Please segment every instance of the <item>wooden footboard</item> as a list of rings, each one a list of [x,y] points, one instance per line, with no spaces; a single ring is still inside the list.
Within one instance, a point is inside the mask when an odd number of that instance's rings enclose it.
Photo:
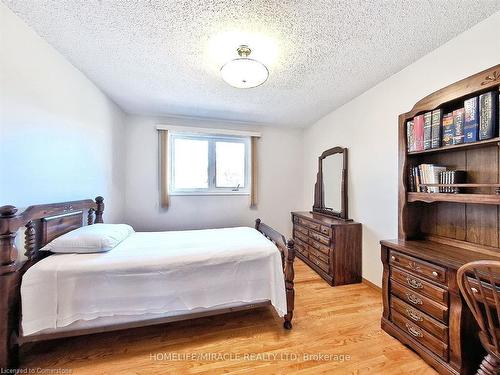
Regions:
[[[274,229],[267,225],[261,222],[261,219],[257,219],[254,227],[277,246],[281,253],[282,261],[282,265],[284,272],[287,306],[287,313],[284,318],[284,329],[292,329],[292,323],[291,323],[293,316],[295,293],[294,288],[294,264],[295,254],[294,243],[291,239],[287,241],[285,237]]]

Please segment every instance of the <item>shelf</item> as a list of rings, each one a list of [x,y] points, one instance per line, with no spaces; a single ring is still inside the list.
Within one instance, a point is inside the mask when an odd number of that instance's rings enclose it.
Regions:
[[[451,151],[457,151],[477,148],[491,146],[496,144],[500,146],[500,137],[490,139],[471,143],[465,143],[456,145],[446,146],[438,148],[421,151],[408,152],[407,155],[410,156],[425,154],[429,154],[436,153]]]
[[[468,203],[477,204],[481,204],[500,205],[500,195],[488,194],[464,194],[442,193],[431,193],[409,192],[408,195],[408,202],[423,202],[427,203],[442,202]]]

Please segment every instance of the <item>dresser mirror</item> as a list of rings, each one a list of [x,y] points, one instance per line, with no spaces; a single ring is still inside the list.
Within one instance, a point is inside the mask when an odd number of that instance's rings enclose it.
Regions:
[[[315,187],[315,193],[313,211],[348,221],[347,206],[347,173],[348,169],[347,162],[347,148],[339,147],[334,147],[323,152],[319,158],[317,179]]]

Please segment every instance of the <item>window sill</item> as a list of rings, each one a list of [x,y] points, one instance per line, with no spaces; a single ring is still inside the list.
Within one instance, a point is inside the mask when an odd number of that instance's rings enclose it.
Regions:
[[[169,195],[172,196],[246,196],[244,195],[248,196],[251,194],[248,192],[231,192],[227,191],[229,192],[170,192]]]

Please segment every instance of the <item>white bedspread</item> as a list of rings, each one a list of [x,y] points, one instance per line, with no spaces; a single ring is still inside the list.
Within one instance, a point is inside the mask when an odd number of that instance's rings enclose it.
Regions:
[[[281,257],[278,248],[253,228],[240,227],[208,230],[161,232],[139,232],[133,234],[109,252],[92,254],[56,254],[44,259],[33,266],[24,274],[21,287],[23,336],[28,336],[44,330],[56,330],[78,321],[88,321],[104,317],[145,315],[197,311],[201,308],[208,309],[229,304],[246,303],[270,300],[280,317],[286,314],[286,300]]]

